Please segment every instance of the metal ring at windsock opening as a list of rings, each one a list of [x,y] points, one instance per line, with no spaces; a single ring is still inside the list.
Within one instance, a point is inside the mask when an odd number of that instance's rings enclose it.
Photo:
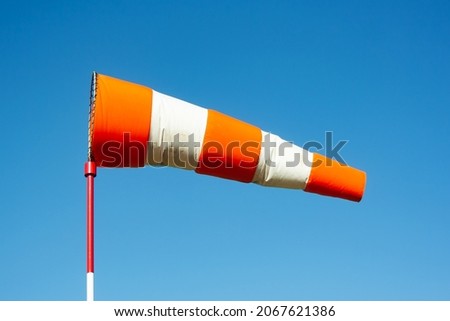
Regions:
[[[91,99],[91,114],[93,114],[92,127],[90,134],[92,157],[99,166],[104,167],[143,167],[145,164],[149,134],[152,100],[152,90],[146,87],[96,73],[94,73],[93,82],[97,85],[94,91],[95,99]]]

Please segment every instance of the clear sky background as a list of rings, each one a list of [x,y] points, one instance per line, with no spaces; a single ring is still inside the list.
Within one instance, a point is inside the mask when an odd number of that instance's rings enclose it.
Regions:
[[[0,13],[0,127],[2,132],[0,198],[0,300],[85,300],[85,180],[82,167],[86,159],[88,106],[91,72],[95,71],[152,87],[156,90],[234,116],[301,145],[312,140],[324,143],[326,131],[333,131],[334,140],[350,140],[340,154],[351,165],[366,171],[369,179],[361,204],[292,190],[269,188],[219,179],[171,168],[99,169],[96,184],[96,300],[450,300],[450,22],[450,1],[438,1],[151,1],[2,1]]]

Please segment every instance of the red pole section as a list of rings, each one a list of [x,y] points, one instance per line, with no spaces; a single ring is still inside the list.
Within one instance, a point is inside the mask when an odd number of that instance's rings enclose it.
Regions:
[[[87,299],[92,302],[93,298],[93,289],[94,257],[94,179],[96,175],[96,166],[95,162],[89,161],[85,163],[84,170],[84,174],[87,179],[87,275],[88,279],[87,286]]]

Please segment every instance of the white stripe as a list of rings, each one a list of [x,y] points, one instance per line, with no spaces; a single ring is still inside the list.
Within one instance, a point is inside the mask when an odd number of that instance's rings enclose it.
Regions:
[[[206,128],[208,112],[207,109],[203,108],[170,96],[159,93],[153,90],[151,122],[147,158],[147,164],[157,166],[169,166],[187,169],[194,170],[197,166]],[[181,141],[181,145],[176,143]]]
[[[298,189],[304,189],[310,174],[313,157],[312,153],[284,140],[278,136],[262,131],[262,137],[261,150],[258,165],[252,182],[262,185],[267,186],[287,188]]]
[[[94,301],[94,273],[92,272],[88,272],[87,275],[87,284],[86,282],[87,288],[87,301]]]

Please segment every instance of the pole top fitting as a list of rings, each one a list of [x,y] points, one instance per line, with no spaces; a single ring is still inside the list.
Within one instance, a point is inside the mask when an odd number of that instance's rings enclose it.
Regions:
[[[92,161],[87,161],[84,166],[84,175],[85,177],[90,176],[96,176],[96,163]]]

